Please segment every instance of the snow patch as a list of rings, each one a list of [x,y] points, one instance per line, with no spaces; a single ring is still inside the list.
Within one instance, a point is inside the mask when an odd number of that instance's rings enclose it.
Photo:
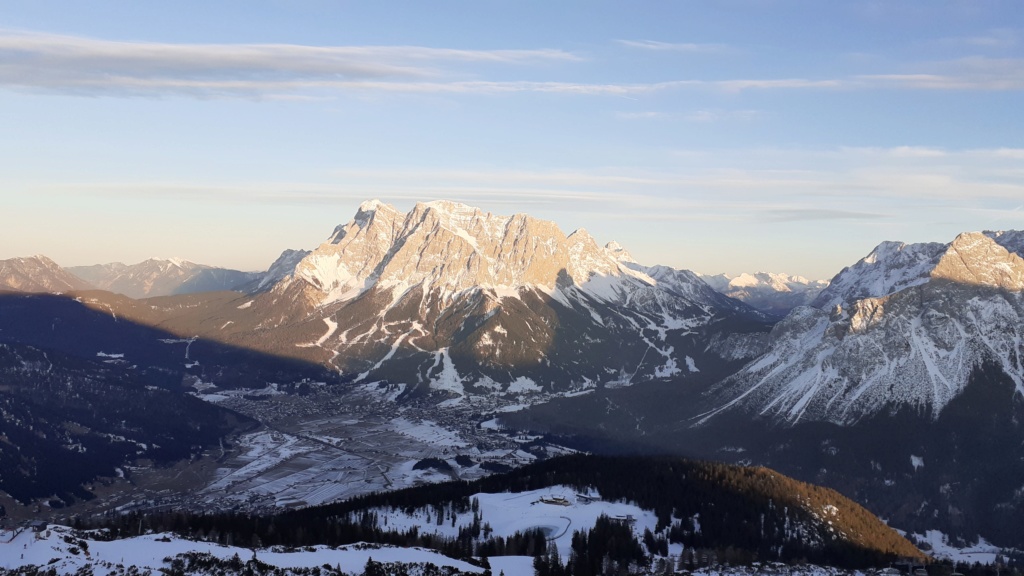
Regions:
[[[685,361],[689,372],[694,373],[701,372],[697,367],[693,358],[689,356],[685,356]]]
[[[532,379],[520,376],[509,385],[506,391],[507,394],[513,394],[520,395],[532,392],[541,392],[542,388],[533,381]]]

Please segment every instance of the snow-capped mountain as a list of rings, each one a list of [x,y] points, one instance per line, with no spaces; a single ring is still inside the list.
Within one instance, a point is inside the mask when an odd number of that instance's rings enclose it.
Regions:
[[[212,291],[232,290],[257,278],[258,274],[202,265],[176,258],[152,258],[130,266],[119,262],[98,265],[71,267],[67,270],[98,288],[136,298],[141,298]]]
[[[0,261],[0,290],[8,290],[22,292],[45,293],[60,293],[77,290],[86,290],[95,289],[89,283],[70,273],[45,256],[39,255],[33,257],[15,258]]]
[[[713,414],[731,407],[741,407],[782,422],[825,421],[848,425],[870,416],[906,408],[937,417],[946,405],[963,392],[974,372],[991,363],[1015,383],[1015,395],[1024,395],[1024,260],[1017,251],[1021,249],[1020,232],[963,233],[949,244],[917,244],[883,243],[862,260],[839,273],[810,307],[797,308],[772,330],[769,350],[725,382],[720,391],[725,401]]]
[[[311,252],[283,254],[280,269],[294,271],[244,305],[245,312],[209,321],[210,326],[233,322],[222,334],[232,341],[318,361],[364,381],[386,380],[461,395],[475,391],[532,391],[624,385],[653,378],[670,378],[715,371],[739,358],[708,345],[708,338],[734,339],[746,349],[756,348],[772,319],[740,302],[716,293],[691,272],[638,265],[618,246],[602,247],[583,229],[566,235],[555,224],[525,215],[499,216],[453,202],[418,203],[407,215],[377,200],[363,203],[351,221],[336,228],[327,241]]]
[[[701,279],[708,283],[715,290],[728,296],[742,301],[761,311],[783,316],[795,307],[808,305],[829,285],[828,281],[812,280],[800,276],[777,273],[758,272],[753,274],[745,273],[733,277],[725,274],[711,275],[700,275]]]

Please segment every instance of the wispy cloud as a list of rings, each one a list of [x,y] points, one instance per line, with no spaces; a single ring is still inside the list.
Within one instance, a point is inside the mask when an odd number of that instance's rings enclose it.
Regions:
[[[998,91],[1024,90],[1024,59],[971,57],[942,62],[921,65],[928,72],[914,73],[866,75],[859,77],[875,86],[884,87],[937,90],[975,90]]]
[[[1020,160],[1024,160],[1024,148],[999,148],[994,150],[988,152],[998,157]]]
[[[620,39],[615,42],[627,47],[647,50],[667,52],[702,53],[714,53],[723,52],[729,50],[728,46],[724,44],[710,43],[671,43],[652,40],[628,40]]]
[[[389,167],[366,169],[338,169],[319,182],[246,182],[228,186],[211,186],[183,183],[124,183],[110,182],[70,185],[68,190],[116,194],[181,195],[276,203],[302,198],[306,201],[329,202],[336,198],[363,199],[368,195],[417,199],[445,197],[494,201],[508,197],[514,202],[575,201],[609,205],[612,212],[622,209],[617,203],[636,203],[636,198],[675,198],[700,199],[711,205],[730,203],[783,212],[797,210],[805,202],[826,202],[812,209],[833,211],[832,216],[881,213],[885,210],[867,210],[856,205],[866,201],[883,205],[894,202],[934,200],[964,204],[986,200],[1013,200],[1015,206],[1024,195],[1024,185],[1011,175],[1000,180],[1000,170],[1020,165],[1017,149],[982,149],[952,150],[906,147],[885,148],[845,148],[826,150],[741,150],[694,157],[670,172],[608,167],[584,170],[440,169]],[[771,168],[755,168],[759,162]]]
[[[677,113],[657,111],[644,111],[622,112],[616,113],[617,117],[626,120],[665,120],[704,124],[727,121],[747,121],[758,117],[762,112],[748,109],[734,110],[710,109],[702,109],[684,113]]]
[[[596,95],[627,96],[690,88],[721,90],[732,92],[755,89],[833,88],[841,84],[838,80],[784,79],[745,79],[718,81],[691,79],[646,83],[590,82],[466,79],[465,65],[530,65],[580,62],[582,57],[559,49],[508,50],[471,50],[407,46],[312,46],[288,44],[179,44],[119,41],[41,33],[0,30],[0,88],[87,95],[276,98],[314,97],[323,93],[370,92],[464,94],[553,93],[572,95]]]
[[[668,118],[672,116],[669,113],[656,111],[642,111],[638,112],[620,112],[616,114],[616,117],[627,120],[647,120]]]
[[[1010,48],[1016,46],[1019,40],[1019,33],[1013,29],[1005,28],[997,28],[982,34],[970,36],[961,36],[945,38],[941,41],[946,44],[962,45],[986,48],[999,49]]]
[[[794,208],[783,208],[766,210],[762,212],[766,220],[773,222],[787,222],[829,220],[874,220],[886,218],[884,214],[843,210],[810,208],[806,209]]]
[[[883,88],[941,90],[1024,90],[1024,59],[969,58],[921,65],[913,71],[834,78],[779,78],[673,79],[645,83],[509,80],[499,76],[511,66],[519,70],[583,61],[579,55],[559,49],[475,50],[406,46],[312,46],[288,44],[178,44],[116,41],[0,29],[0,88],[67,94],[158,97],[167,95],[208,98],[294,99],[328,97],[346,93],[481,94],[549,93],[566,95],[631,97],[675,90],[714,90],[731,93],[774,90],[866,90]],[[672,44],[646,40],[622,40],[625,45],[651,50],[708,51],[721,45]]]
[[[0,84],[13,87],[78,91],[125,90],[129,92],[208,91],[213,93],[287,91],[308,86],[343,86],[347,82],[387,79],[419,80],[446,76],[446,70],[440,67],[456,64],[494,64],[517,65],[545,62],[573,62],[582,60],[579,56],[557,49],[518,50],[469,50],[412,46],[312,46],[288,44],[176,44],[145,42],[122,42],[72,36],[0,30]]]

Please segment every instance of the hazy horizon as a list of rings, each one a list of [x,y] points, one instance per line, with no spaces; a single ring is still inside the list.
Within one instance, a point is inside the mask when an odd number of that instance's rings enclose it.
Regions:
[[[1017,110],[1024,85],[1024,13],[1015,2],[837,2],[738,0],[712,4],[603,2],[525,3],[393,2],[342,4],[315,1],[144,5],[42,1],[8,2],[0,28],[0,115],[5,131],[0,193],[9,217],[0,233],[0,259],[43,253],[63,266],[142,261],[155,255],[244,270],[263,270],[285,249],[312,249],[353,216],[360,202],[376,197],[406,212],[417,201],[449,199],[507,216],[521,211],[556,223],[565,233],[584,227],[602,244],[617,240],[643,264],[662,264],[708,274],[768,271],[826,280],[883,241],[948,242],[962,231],[1024,229],[1024,116]]]

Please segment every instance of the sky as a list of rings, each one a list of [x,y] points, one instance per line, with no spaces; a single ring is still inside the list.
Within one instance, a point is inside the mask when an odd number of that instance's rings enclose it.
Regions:
[[[378,198],[406,211],[419,201],[453,199],[503,216],[521,212],[556,222],[565,233],[584,227],[600,242],[619,241],[641,264],[663,264],[710,274],[772,271],[826,280],[885,240],[947,242],[963,231],[1024,228],[1024,7],[1017,1],[918,0],[529,1],[180,0],[175,2],[0,0],[0,259],[43,254],[66,266],[167,257],[244,270],[264,270],[285,248],[315,248],[366,199]]]

